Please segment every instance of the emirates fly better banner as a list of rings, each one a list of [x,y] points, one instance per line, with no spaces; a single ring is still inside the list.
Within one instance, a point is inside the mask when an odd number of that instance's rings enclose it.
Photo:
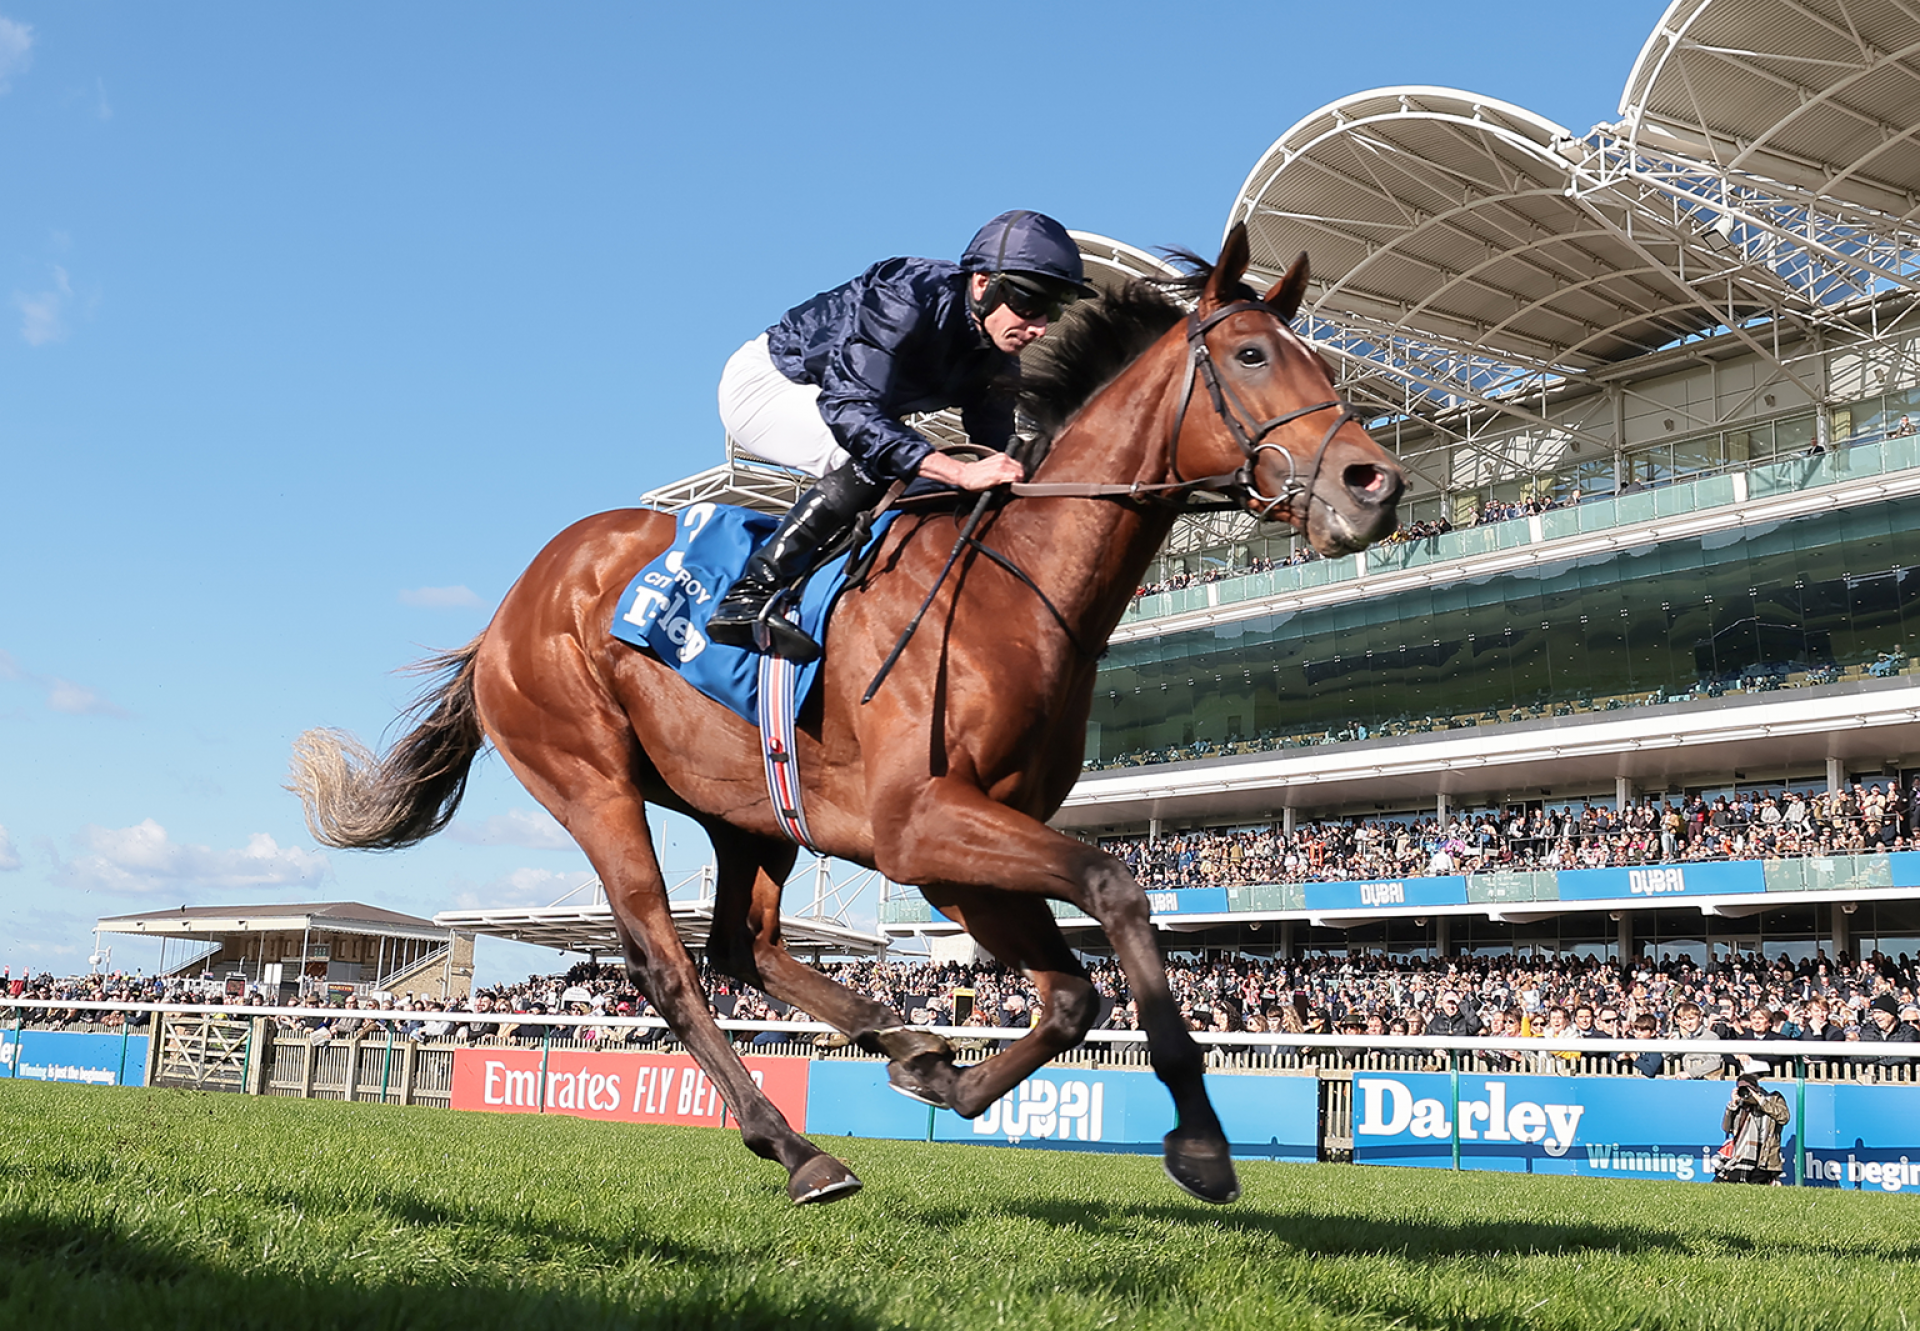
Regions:
[[[459,1049],[454,1056],[451,1108],[510,1113],[558,1113],[613,1121],[726,1127],[734,1123],[715,1086],[690,1056],[554,1049],[543,1058],[539,1049],[482,1049]],[[750,1057],[743,1060],[755,1082],[791,1122],[805,1122],[809,1063],[805,1059]]]

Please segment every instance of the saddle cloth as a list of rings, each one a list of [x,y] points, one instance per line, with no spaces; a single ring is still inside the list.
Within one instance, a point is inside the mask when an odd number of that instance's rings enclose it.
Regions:
[[[708,502],[692,505],[678,513],[674,543],[634,578],[619,601],[610,631],[615,638],[653,653],[698,690],[752,724],[759,725],[760,655],[710,642],[704,629],[719,601],[738,578],[750,554],[777,527],[777,518],[746,509]],[[804,631],[823,643],[829,611],[845,586],[847,556],[839,556],[819,568],[804,586],[795,620]],[[820,660],[794,668],[790,696],[794,713],[803,705],[818,675]],[[895,515],[891,510],[876,519],[868,541],[878,541]]]

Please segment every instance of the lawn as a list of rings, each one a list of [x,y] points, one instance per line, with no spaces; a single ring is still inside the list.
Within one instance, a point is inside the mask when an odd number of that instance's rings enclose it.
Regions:
[[[1180,1195],[1151,1158],[838,1139],[822,1141],[861,1172],[867,1190],[832,1207],[793,1208],[778,1168],[749,1156],[733,1133],[396,1107],[0,1081],[0,1327],[384,1328],[813,1327],[1311,1327],[1788,1328],[1920,1325],[1920,1202],[1886,1193],[1744,1188],[1318,1165],[1243,1165],[1244,1200],[1214,1209]]]

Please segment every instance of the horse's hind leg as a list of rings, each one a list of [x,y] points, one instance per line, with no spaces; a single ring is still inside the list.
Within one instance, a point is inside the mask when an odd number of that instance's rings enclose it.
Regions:
[[[718,1089],[740,1124],[744,1143],[759,1156],[777,1161],[789,1171],[789,1195],[798,1203],[830,1201],[858,1190],[861,1183],[846,1165],[797,1134],[753,1080],[711,1014],[696,968],[677,935],[638,790],[610,773],[625,760],[605,753],[606,763],[594,762],[590,737],[570,736],[512,750],[496,727],[495,742],[528,789],[565,824],[599,874],[623,942],[629,968],[648,997]]]
[[[792,956],[780,936],[780,906],[784,880],[795,860],[797,849],[792,843],[755,836],[714,820],[704,824],[715,849],[717,875],[714,918],[707,958],[719,969],[839,1029],[870,1052],[885,1053],[897,1064],[931,1057],[950,1059],[952,1050],[941,1036],[908,1028],[900,1015],[884,1005],[843,986]]]
[[[890,1082],[903,1093],[973,1118],[1054,1057],[1081,1044],[1097,1015],[1100,996],[1067,942],[1043,899],[994,889],[947,889],[928,895],[943,913],[956,920],[1001,962],[1024,972],[1037,988],[1039,1021],[1009,1048],[965,1069],[957,1068],[949,1055],[897,1061],[889,1070]]]

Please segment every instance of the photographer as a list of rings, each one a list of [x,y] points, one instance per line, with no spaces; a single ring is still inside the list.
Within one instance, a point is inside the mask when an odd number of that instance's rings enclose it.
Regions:
[[[1742,1071],[1736,1081],[1734,1092],[1723,1115],[1723,1129],[1728,1139],[1721,1149],[1716,1181],[1761,1184],[1776,1184],[1783,1170],[1781,1134],[1791,1115],[1784,1097],[1761,1086],[1757,1071]]]

